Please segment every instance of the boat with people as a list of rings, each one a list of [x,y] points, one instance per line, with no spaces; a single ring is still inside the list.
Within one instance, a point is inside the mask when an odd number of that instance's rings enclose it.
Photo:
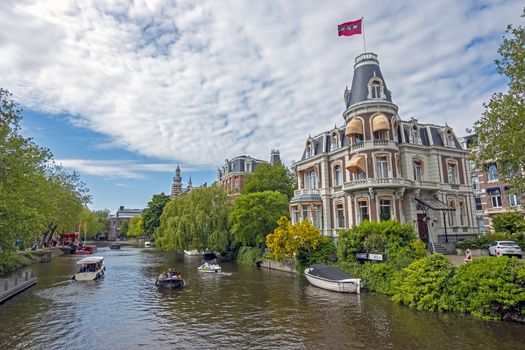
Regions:
[[[82,259],[77,262],[78,269],[76,273],[73,278],[78,281],[82,281],[93,280],[100,278],[104,275],[105,268],[104,263],[104,257],[98,256],[87,257]]]
[[[168,271],[161,273],[158,277],[155,282],[155,286],[162,288],[172,289],[181,288],[185,286],[186,284],[182,277],[180,273],[170,269]]]
[[[304,270],[304,274],[309,282],[314,286],[325,289],[338,292],[356,293],[360,293],[361,283],[361,279],[352,277],[340,269],[335,267],[319,264],[314,264]]]
[[[197,268],[197,270],[201,272],[216,273],[220,273],[222,270],[221,266],[214,260],[209,262],[204,262],[202,265]]]

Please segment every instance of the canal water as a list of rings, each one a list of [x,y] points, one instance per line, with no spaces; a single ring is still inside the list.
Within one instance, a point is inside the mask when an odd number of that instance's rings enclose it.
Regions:
[[[322,290],[309,285],[303,277],[280,272],[241,266],[228,262],[222,262],[224,274],[203,274],[196,271],[201,262],[200,257],[187,257],[153,249],[124,247],[119,252],[102,247],[97,254],[105,257],[106,275],[102,280],[87,282],[70,281],[78,256],[60,257],[49,263],[30,266],[39,280],[36,286],[0,306],[0,349],[207,349],[214,348],[237,349],[456,349],[525,349],[525,325],[512,323],[479,321],[463,315],[420,312],[393,303],[383,296],[370,293],[358,295],[341,294]],[[170,266],[181,272],[188,284],[183,290],[159,291],[154,285],[155,277]]]

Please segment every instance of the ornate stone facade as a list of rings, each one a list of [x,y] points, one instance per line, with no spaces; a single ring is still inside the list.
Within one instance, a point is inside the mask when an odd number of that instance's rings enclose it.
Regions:
[[[345,125],[307,139],[302,159],[293,165],[298,179],[298,188],[290,204],[292,222],[308,219],[321,229],[324,234],[336,238],[338,229],[351,227],[365,220],[378,221],[393,219],[414,225],[414,229],[425,242],[438,242],[451,241],[478,233],[474,210],[473,192],[467,167],[467,152],[458,141],[452,129],[446,125],[423,124],[414,119],[403,121],[398,115],[398,106],[393,103],[380,69],[377,54],[365,53],[356,57],[351,90],[346,89],[344,95],[346,109],[343,113]]]

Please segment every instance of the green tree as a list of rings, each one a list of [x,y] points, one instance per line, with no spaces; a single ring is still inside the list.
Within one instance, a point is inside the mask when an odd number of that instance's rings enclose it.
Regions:
[[[508,235],[511,234],[521,232],[525,229],[525,220],[522,213],[516,212],[507,212],[495,215],[494,216],[492,221],[493,225],[494,231],[504,233]]]
[[[216,251],[224,251],[229,249],[230,241],[228,215],[230,207],[228,198],[224,191],[217,186],[193,189],[189,194],[177,197],[167,203],[160,218],[160,225],[157,231],[156,243],[163,249],[178,250],[195,249],[199,250],[210,249]]]
[[[306,261],[313,252],[317,252],[318,247],[329,243],[331,239],[325,236],[321,236],[319,229],[313,225],[310,221],[306,220],[292,225],[288,218],[284,216],[279,219],[277,228],[270,234],[266,238],[266,245],[270,250],[269,257],[276,260],[293,259],[299,252],[302,260]],[[335,253],[335,246],[332,252],[331,247],[327,245],[326,249],[331,252]]]
[[[53,238],[58,230],[70,230],[77,227],[83,205],[87,203],[90,198],[87,194],[87,190],[76,173],[69,174],[60,167],[53,164],[52,154],[48,150],[37,145],[30,139],[20,135],[21,108],[11,99],[11,94],[6,90],[0,88],[0,247],[0,262],[14,250],[14,243],[17,237],[24,240],[27,247],[35,241],[39,246]]]
[[[261,192],[244,194],[238,197],[235,202],[229,216],[229,221],[231,225],[231,231],[236,245],[264,247],[266,235],[272,232],[277,226],[277,222],[280,217],[288,215],[288,200],[285,194],[277,192],[269,191]]]
[[[154,194],[146,209],[142,213],[143,222],[144,234],[151,237],[155,234],[155,230],[160,226],[160,217],[162,213],[165,206],[170,200],[169,196],[163,193],[158,194]]]
[[[494,93],[488,103],[484,104],[485,110],[481,119],[474,124],[474,131],[477,136],[476,140],[477,150],[476,154],[478,165],[484,165],[497,160],[503,170],[499,176],[505,176],[514,193],[522,193],[525,189],[525,178],[522,171],[525,166],[525,130],[523,126],[525,122],[525,28],[521,26],[515,28],[509,25],[506,31],[507,35],[504,39],[498,51],[501,58],[495,61],[499,73],[508,79],[508,89],[506,93],[500,92]],[[525,8],[521,16],[525,18]]]
[[[128,229],[127,235],[131,237],[137,237],[143,235],[144,231],[143,230],[143,218],[140,216],[134,216],[134,217],[130,219]]]
[[[244,194],[268,191],[274,191],[279,192],[287,196],[288,200],[292,199],[296,183],[295,175],[288,169],[279,163],[273,165],[265,163],[256,165],[254,172],[248,175],[244,186],[242,192]]]
[[[119,227],[119,235],[123,237],[127,237],[128,236],[129,226],[129,220],[126,220],[122,222]]]
[[[107,234],[109,223],[109,209],[92,211],[86,207],[82,208],[81,223],[86,223],[87,232],[86,235],[89,238],[95,238],[99,236]]]

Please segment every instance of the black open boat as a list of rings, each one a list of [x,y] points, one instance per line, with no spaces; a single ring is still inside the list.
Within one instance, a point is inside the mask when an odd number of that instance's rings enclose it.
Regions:
[[[180,275],[176,273],[172,274],[166,273],[160,276],[156,279],[155,284],[157,287],[171,289],[181,288],[185,286],[185,282]]]
[[[204,260],[212,260],[216,258],[216,257],[215,253],[207,250],[206,251],[202,253],[204,254],[202,256]]]
[[[115,250],[121,249],[121,246],[119,244],[115,243],[114,243],[110,245],[109,248]]]

